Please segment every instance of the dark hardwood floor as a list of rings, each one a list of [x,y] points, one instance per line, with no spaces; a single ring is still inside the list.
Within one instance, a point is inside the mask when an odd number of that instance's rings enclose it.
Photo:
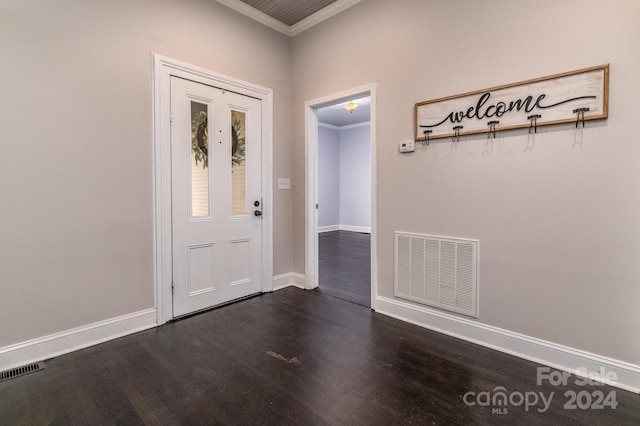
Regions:
[[[370,309],[315,291],[307,291],[290,287],[46,361],[45,370],[0,383],[0,425],[138,425],[197,425],[201,424],[244,425],[306,425],[545,424],[640,425],[640,395],[605,386],[576,386],[573,379],[565,386],[536,385],[536,364],[374,313]],[[499,406],[503,414],[493,413],[495,407],[478,405],[480,392],[494,392],[495,387],[503,387],[508,395],[535,393],[553,398],[547,411],[541,402],[526,409],[524,405]],[[618,405],[615,409],[565,409],[565,392],[613,392]]]
[[[345,231],[332,231],[319,233],[319,290],[332,296],[353,302],[367,307],[371,307],[371,264],[370,255],[371,251],[370,234]]]

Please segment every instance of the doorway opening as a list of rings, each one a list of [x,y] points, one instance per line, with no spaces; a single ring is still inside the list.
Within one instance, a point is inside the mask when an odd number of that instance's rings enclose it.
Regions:
[[[321,292],[375,309],[376,282],[375,271],[375,248],[376,244],[375,213],[375,85],[370,85],[307,102],[307,226],[306,281],[308,289],[318,288]],[[354,111],[348,111],[344,105],[350,102],[357,104]]]
[[[371,209],[371,173],[370,96],[349,101],[352,103],[339,103],[318,109],[318,221],[319,287],[320,291],[336,297],[369,307],[371,299],[370,259]],[[355,107],[349,112],[344,105]]]

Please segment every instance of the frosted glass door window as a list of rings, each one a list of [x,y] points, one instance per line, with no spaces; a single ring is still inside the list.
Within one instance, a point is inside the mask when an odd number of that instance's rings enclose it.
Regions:
[[[247,214],[246,189],[246,117],[246,113],[239,111],[231,111],[231,133],[232,137],[231,152],[232,194],[232,215],[242,215]]]
[[[209,178],[208,155],[208,106],[204,104],[191,101],[191,204],[191,217],[204,217],[209,216]]]

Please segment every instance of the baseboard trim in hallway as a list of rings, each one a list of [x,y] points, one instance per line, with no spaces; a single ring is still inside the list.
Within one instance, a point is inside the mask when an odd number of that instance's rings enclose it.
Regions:
[[[0,348],[0,372],[27,364],[47,359],[88,347],[157,326],[157,316],[156,309],[148,309],[136,312],[118,317],[34,339],[5,347]]]
[[[498,351],[560,370],[597,379],[598,375],[602,372],[615,374],[616,380],[607,384],[635,393],[640,393],[640,366],[557,344],[473,321],[429,308],[415,305],[394,299],[377,296],[376,301],[376,312],[413,324]]]

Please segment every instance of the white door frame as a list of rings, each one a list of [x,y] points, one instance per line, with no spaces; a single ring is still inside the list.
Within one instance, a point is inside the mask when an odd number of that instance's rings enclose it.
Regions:
[[[370,130],[371,156],[371,307],[374,311],[377,292],[377,255],[377,209],[376,132],[376,92],[377,84],[373,83],[305,102],[305,126],[306,130],[305,145],[306,172],[305,181],[305,205],[306,209],[305,220],[305,239],[306,243],[305,258],[305,289],[313,289],[318,287],[319,274],[318,231],[318,211],[316,207],[318,200],[318,128],[317,109],[349,100],[366,96],[371,96]]]
[[[172,296],[172,270],[171,177],[170,99],[170,76],[180,77],[262,100],[262,191],[263,205],[262,228],[262,292],[268,292],[273,290],[273,213],[272,164],[273,117],[273,93],[271,89],[245,82],[156,54],[152,54],[152,79],[154,175],[154,265],[155,299],[158,326],[173,319]]]

